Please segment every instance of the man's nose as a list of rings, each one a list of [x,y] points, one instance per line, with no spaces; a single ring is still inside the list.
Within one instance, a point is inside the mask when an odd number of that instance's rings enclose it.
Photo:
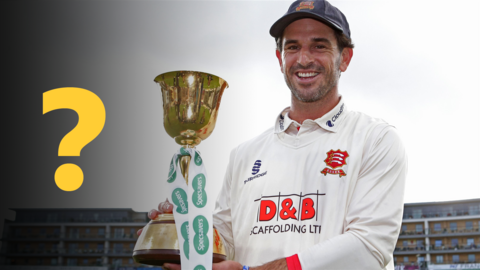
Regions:
[[[297,60],[297,63],[303,66],[307,66],[308,64],[313,63],[313,58],[309,49],[307,48],[302,48],[299,53],[299,56]]]

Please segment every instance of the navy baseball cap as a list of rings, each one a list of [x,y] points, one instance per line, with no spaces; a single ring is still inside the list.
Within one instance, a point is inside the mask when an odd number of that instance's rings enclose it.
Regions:
[[[296,1],[292,3],[285,15],[275,22],[270,29],[270,35],[276,38],[281,36],[284,30],[289,24],[298,19],[309,18],[315,19],[324,23],[332,28],[341,32],[350,38],[350,32],[349,25],[344,14],[338,9],[326,1],[322,0],[316,1]]]

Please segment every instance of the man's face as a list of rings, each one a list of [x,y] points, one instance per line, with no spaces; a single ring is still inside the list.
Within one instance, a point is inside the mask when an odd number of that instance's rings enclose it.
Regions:
[[[338,51],[334,30],[322,23],[312,19],[300,19],[292,23],[285,28],[283,36],[283,52],[277,51],[277,57],[286,82],[295,98],[300,101],[305,102],[314,102],[319,100],[325,96],[332,88],[336,87],[341,71],[345,71],[350,60],[348,55],[351,50],[345,54]]]

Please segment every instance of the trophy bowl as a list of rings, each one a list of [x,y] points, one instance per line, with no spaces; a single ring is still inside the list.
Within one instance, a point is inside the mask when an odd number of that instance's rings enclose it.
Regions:
[[[229,86],[226,81],[219,77],[211,74],[193,71],[175,71],[158,75],[154,80],[160,85],[163,99],[164,125],[166,132],[180,145],[187,147],[195,147],[203,140],[210,136],[215,126],[221,99],[224,89]]]
[[[193,71],[174,71],[158,75],[154,80],[161,88],[163,104],[163,122],[166,132],[180,145],[185,148],[193,148],[209,137],[215,126],[221,99],[223,92],[228,85],[226,81],[219,77],[208,73]],[[138,263],[153,265],[162,265],[166,262],[180,264],[180,248],[173,214],[162,214],[148,223],[144,228],[136,243],[133,254],[134,260]],[[213,228],[213,263],[226,260],[226,253],[219,233]],[[181,172],[188,184],[188,170],[191,156],[180,156],[180,165]]]

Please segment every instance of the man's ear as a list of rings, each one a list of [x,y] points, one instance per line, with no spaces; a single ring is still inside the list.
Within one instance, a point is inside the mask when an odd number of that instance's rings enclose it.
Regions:
[[[343,73],[344,72],[346,71],[353,56],[353,49],[351,48],[344,48],[342,52],[341,59],[340,69]]]
[[[283,68],[282,68],[283,66],[281,53],[277,48],[276,52],[276,56],[279,62],[280,67],[282,74],[283,72]]]

